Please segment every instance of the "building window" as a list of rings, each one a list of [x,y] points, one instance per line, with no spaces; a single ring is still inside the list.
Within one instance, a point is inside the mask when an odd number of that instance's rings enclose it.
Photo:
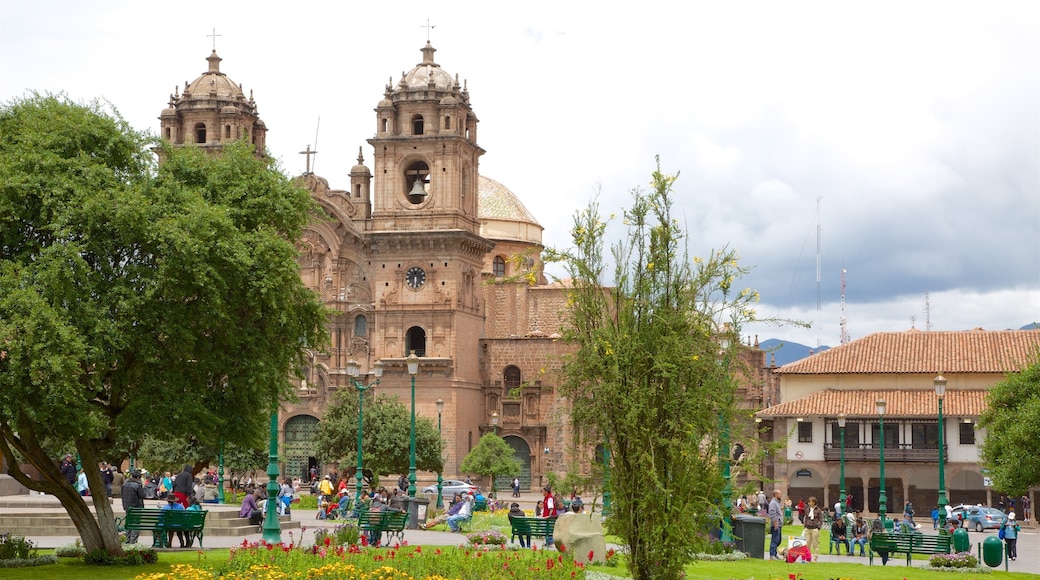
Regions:
[[[195,142],[198,144],[206,144],[206,127],[204,123],[199,123],[195,125]]]
[[[911,424],[912,449],[938,449],[938,424]]]
[[[424,135],[424,118],[420,115],[415,115],[412,120],[413,135]]]
[[[885,449],[892,448],[898,448],[900,444],[899,439],[899,425],[890,423],[885,425],[884,440]],[[880,448],[880,431],[878,422],[871,425],[871,439],[873,448]]]
[[[445,127],[443,127],[447,130],[451,130],[451,116],[449,115],[445,117],[445,122],[444,120]]]
[[[846,449],[855,449],[860,447],[860,424],[856,422],[846,421],[845,436],[844,440]],[[841,444],[841,429],[837,422],[832,422],[831,426],[832,448],[840,448]]]
[[[419,357],[426,357],[426,350],[425,352],[426,337],[425,330],[417,326],[413,326],[407,330],[406,337],[405,352],[404,356],[409,356],[412,352]]]
[[[973,423],[959,423],[959,443],[962,445],[974,445],[976,441],[975,438],[975,431]]]
[[[171,134],[172,136],[171,128],[167,127],[166,129],[165,127],[165,137],[167,141],[171,140]]]
[[[495,256],[493,263],[493,273],[496,278],[502,278],[505,274],[505,260],[500,256]]]
[[[503,381],[507,393],[512,389],[518,389],[521,385],[521,372],[518,367],[511,365],[505,368],[503,374]]]
[[[803,421],[798,423],[798,443],[811,443],[813,438],[813,426],[811,422]]]
[[[354,325],[354,335],[360,337],[367,336],[367,319],[364,315],[360,315],[355,318]]]
[[[231,136],[231,125],[226,125],[225,128],[225,138],[230,140]]]

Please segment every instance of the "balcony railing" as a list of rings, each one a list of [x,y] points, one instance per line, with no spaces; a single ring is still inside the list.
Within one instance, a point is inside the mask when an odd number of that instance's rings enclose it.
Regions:
[[[938,462],[938,448],[914,448],[909,445],[900,445],[885,448],[885,463],[894,462],[909,463],[926,462]],[[880,448],[864,445],[857,447],[846,447],[845,452],[845,462],[880,462]],[[824,451],[824,460],[829,461],[840,461],[841,446],[835,445],[826,445]],[[948,460],[948,447],[944,447],[944,460]]]

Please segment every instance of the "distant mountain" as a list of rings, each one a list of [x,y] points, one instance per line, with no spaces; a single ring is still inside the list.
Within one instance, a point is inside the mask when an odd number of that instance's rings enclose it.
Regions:
[[[1020,330],[1034,330],[1040,328],[1040,323],[1035,322],[1026,325],[1020,328]]]
[[[760,342],[760,349],[769,353],[766,360],[767,364],[773,360],[772,354],[775,354],[775,363],[778,367],[808,357],[811,353],[816,353],[831,349],[831,347],[825,345],[817,348],[808,346],[793,342],[776,339],[768,339]]]

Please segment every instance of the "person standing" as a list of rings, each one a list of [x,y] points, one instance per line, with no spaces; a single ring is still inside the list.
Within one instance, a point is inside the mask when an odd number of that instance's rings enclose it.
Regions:
[[[757,503],[758,511],[765,511],[767,508],[767,499],[764,491],[760,490],[757,496]]]
[[[1030,518],[1031,514],[1031,502],[1028,496],[1024,494],[1020,500],[1020,506],[1023,514],[1023,518],[1025,523],[1029,523]]]
[[[135,470],[130,473],[130,478],[123,483],[121,490],[121,500],[124,511],[128,512],[131,507],[141,508],[145,508],[145,494],[143,486],[141,482],[141,474],[139,470]],[[126,542],[129,544],[136,544],[140,534],[139,530],[127,530],[127,538]]]
[[[75,463],[72,454],[66,454],[61,464],[60,469],[61,472],[70,485],[76,486],[77,472]]]
[[[768,517],[770,521],[771,537],[769,553],[772,560],[778,559],[778,549],[780,545],[782,536],[783,512],[781,501],[781,492],[778,490],[774,490],[772,499],[769,503],[768,510]]]
[[[194,480],[191,465],[185,464],[182,471],[177,474],[173,481],[172,488],[172,493],[183,508],[187,508],[190,503],[190,498],[194,492],[193,488]]]
[[[1006,555],[1009,560],[1013,561],[1017,560],[1017,535],[1021,528],[1016,521],[1016,516],[1014,511],[1010,511],[1007,517],[1007,521],[1003,524],[1004,538],[1006,549]]]
[[[820,530],[824,522],[823,511],[818,505],[815,496],[810,496],[808,505],[805,510],[805,514],[802,520],[805,528],[805,534],[810,553],[815,556],[819,554],[819,548]]]
[[[105,462],[101,462],[100,467],[101,478],[105,488],[106,496],[108,497],[112,497],[112,489],[113,479],[111,467]]]
[[[77,490],[81,496],[89,496],[89,487],[87,477],[84,469],[80,469],[77,476],[76,485]]]
[[[520,481],[518,477],[514,477],[513,482],[512,480],[513,497],[520,498]]]
[[[112,481],[112,497],[121,497],[121,489],[124,482],[125,484],[125,476],[121,473],[120,468],[114,466],[112,473],[113,480]]]

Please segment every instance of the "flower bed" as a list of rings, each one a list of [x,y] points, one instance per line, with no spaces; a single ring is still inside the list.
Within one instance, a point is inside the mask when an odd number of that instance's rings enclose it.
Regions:
[[[470,544],[477,546],[482,545],[491,545],[504,546],[507,541],[506,535],[494,530],[485,530],[466,535]]]

